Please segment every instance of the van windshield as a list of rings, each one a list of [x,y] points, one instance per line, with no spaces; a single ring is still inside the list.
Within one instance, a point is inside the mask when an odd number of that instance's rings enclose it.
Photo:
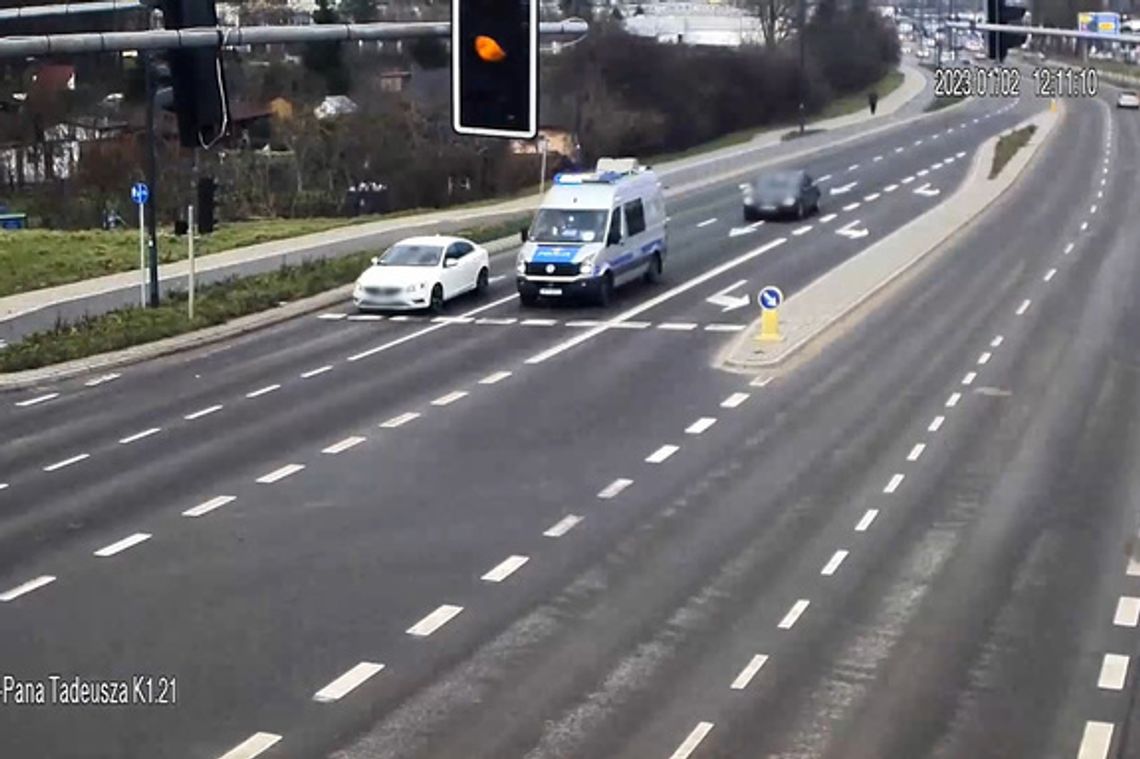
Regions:
[[[530,239],[539,242],[580,243],[589,243],[603,240],[608,211],[600,210],[568,210],[544,208],[537,213],[529,234]]]

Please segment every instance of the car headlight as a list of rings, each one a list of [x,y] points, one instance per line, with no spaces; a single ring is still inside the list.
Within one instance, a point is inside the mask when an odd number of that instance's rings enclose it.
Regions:
[[[517,259],[516,264],[516,269],[517,273],[521,274],[525,274],[526,265],[526,261],[524,257],[520,254]]]
[[[426,283],[421,282],[415,284],[409,285],[405,288],[405,292],[411,293],[423,290],[427,287]]]
[[[594,256],[590,256],[579,263],[579,273],[582,275],[588,275],[593,274]]]
[[[784,205],[793,205],[796,201],[795,197],[789,196],[783,200]]]

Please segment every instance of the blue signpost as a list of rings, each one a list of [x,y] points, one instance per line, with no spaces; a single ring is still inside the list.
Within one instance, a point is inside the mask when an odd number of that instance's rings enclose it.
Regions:
[[[140,288],[140,307],[146,308],[146,286],[147,282],[146,271],[145,213],[145,207],[149,197],[149,187],[144,183],[138,182],[133,184],[130,190],[131,199],[138,206],[140,246],[140,270],[142,277]]]
[[[760,292],[758,298],[759,304],[764,311],[778,309],[784,299],[783,293],[778,287],[772,286],[766,286]]]

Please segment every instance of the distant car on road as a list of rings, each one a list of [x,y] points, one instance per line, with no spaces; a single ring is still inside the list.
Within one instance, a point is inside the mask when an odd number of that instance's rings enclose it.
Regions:
[[[1118,94],[1116,104],[1118,108],[1140,109],[1140,94],[1134,91],[1123,91]]]
[[[787,170],[761,174],[752,182],[741,185],[743,196],[743,216],[746,221],[753,221],[766,216],[792,215],[799,220],[819,210],[820,190],[812,178],[804,170]]]
[[[446,301],[469,291],[484,292],[489,286],[489,255],[485,249],[472,241],[463,238],[437,235],[407,238],[396,243],[383,254],[372,259],[372,265],[362,273],[355,283],[353,294],[354,305],[361,310],[382,309],[404,310],[427,309],[441,313]]]

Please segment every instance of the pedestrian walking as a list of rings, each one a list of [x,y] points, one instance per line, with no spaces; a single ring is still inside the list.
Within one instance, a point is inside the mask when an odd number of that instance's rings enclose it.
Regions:
[[[874,115],[876,112],[878,97],[877,92],[871,91],[868,95],[868,101],[871,115]]]

